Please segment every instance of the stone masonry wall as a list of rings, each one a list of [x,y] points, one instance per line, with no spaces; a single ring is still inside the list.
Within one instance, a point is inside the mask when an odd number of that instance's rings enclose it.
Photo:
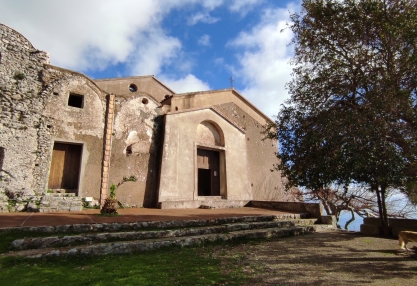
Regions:
[[[44,86],[40,79],[44,64],[49,64],[49,57],[47,53],[37,50],[22,36],[9,27],[0,24],[0,147],[3,151],[0,174],[0,192],[7,193],[9,197],[18,196],[33,196],[37,194],[33,188],[36,178],[33,173],[38,156],[38,134],[43,121],[42,112],[45,101],[43,93]]]

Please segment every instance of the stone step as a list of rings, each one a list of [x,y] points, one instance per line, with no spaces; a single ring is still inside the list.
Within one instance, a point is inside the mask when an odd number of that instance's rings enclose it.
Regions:
[[[197,227],[219,225],[235,223],[250,223],[255,222],[278,221],[282,220],[282,216],[278,217],[273,215],[262,215],[260,216],[251,216],[227,217],[212,219],[184,220],[158,221],[139,222],[121,223],[104,223],[82,224],[61,225],[53,226],[37,226],[31,227],[31,226],[8,228],[2,228],[0,231],[7,231],[11,229],[24,231],[27,232],[50,233],[82,233],[105,232],[112,232],[145,230],[166,229],[190,227]]]
[[[132,240],[155,239],[173,237],[179,237],[211,234],[220,233],[226,233],[236,231],[257,229],[278,228],[283,228],[296,226],[293,221],[265,221],[263,222],[239,223],[227,224],[215,226],[208,226],[193,228],[182,228],[169,230],[137,231],[115,232],[93,233],[77,235],[42,237],[32,237],[14,240],[12,243],[12,247],[19,250],[65,246],[98,243],[112,241],[125,241]]]
[[[194,246],[202,245],[208,242],[232,241],[239,239],[254,239],[293,236],[315,232],[314,226],[291,226],[293,227],[278,228],[258,229],[234,231],[227,233],[222,233],[198,235],[183,237],[174,237],[142,240],[122,241],[103,243],[99,243],[91,245],[70,246],[57,248],[49,248],[13,251],[2,256],[22,256],[36,258],[47,256],[79,255],[95,255],[118,254],[146,251],[175,246],[179,247]]]

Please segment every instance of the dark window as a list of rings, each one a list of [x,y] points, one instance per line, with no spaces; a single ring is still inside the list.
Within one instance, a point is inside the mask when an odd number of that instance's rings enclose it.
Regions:
[[[3,150],[6,150],[2,147],[0,147],[0,173],[3,169],[3,165],[4,161],[5,151]]]
[[[136,92],[137,90],[137,86],[134,84],[130,84],[129,86],[129,90],[132,92]]]
[[[131,155],[133,153],[132,150],[132,145],[130,145],[126,147],[126,155]]]
[[[148,99],[144,98],[143,97],[142,102],[144,105],[148,104]]]
[[[70,93],[68,101],[68,106],[70,106],[78,108],[83,108],[84,102],[84,96],[82,95],[71,93]]]

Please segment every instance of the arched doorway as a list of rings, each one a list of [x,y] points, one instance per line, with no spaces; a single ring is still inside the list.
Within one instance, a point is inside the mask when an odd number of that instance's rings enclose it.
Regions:
[[[197,164],[196,168],[197,186],[197,196],[226,196],[225,174],[224,145],[224,138],[223,133],[217,124],[208,121],[204,121],[199,124],[197,128],[196,140],[197,146]]]

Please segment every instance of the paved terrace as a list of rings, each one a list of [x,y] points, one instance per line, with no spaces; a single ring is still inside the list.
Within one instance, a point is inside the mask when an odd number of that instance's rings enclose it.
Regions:
[[[120,216],[103,217],[105,216],[97,216],[101,211],[97,209],[93,210],[86,210],[79,212],[32,213],[26,212],[21,212],[0,214],[0,228],[18,227],[27,226],[50,226],[76,224],[110,223],[115,222],[122,223],[152,221],[191,220],[198,219],[214,219],[224,217],[254,216],[259,215],[289,216],[297,214],[295,213],[278,211],[274,210],[246,207],[240,208],[216,209],[162,209],[140,208],[118,209]]]

